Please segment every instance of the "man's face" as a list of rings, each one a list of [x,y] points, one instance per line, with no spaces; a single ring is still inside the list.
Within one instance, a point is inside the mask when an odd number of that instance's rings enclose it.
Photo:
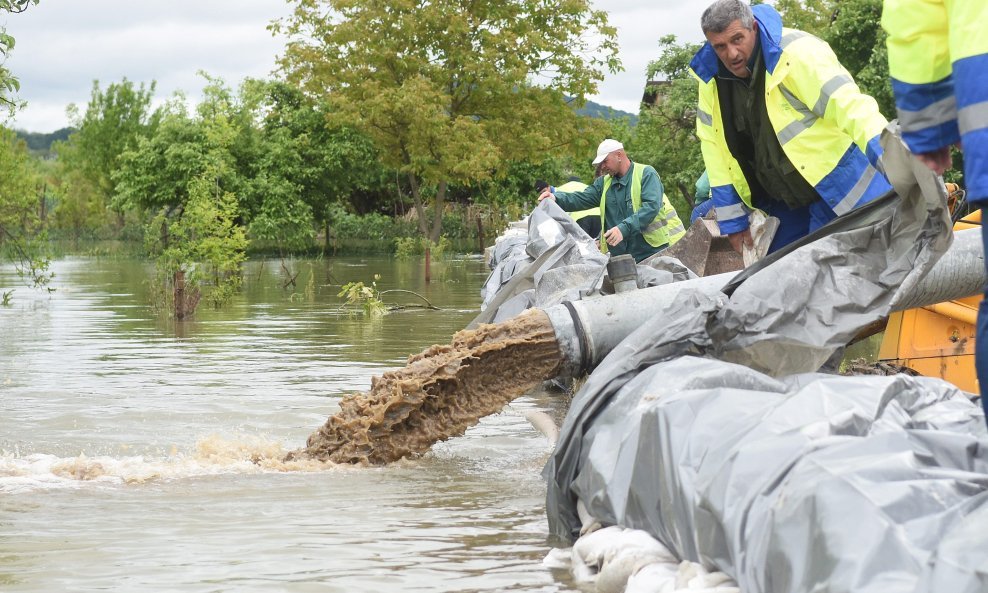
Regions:
[[[740,78],[747,78],[751,75],[747,65],[755,48],[757,31],[757,23],[753,23],[753,29],[746,29],[739,20],[735,20],[723,31],[719,33],[707,32],[706,37],[720,60],[731,73]]]
[[[614,176],[619,176],[621,173],[619,167],[622,151],[618,150],[619,151],[614,151],[608,154],[602,162],[598,164],[599,170],[602,174]]]

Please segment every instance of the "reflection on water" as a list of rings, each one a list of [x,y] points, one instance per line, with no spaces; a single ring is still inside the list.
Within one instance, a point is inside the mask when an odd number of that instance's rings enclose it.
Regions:
[[[287,277],[277,261],[251,262],[245,291],[230,308],[216,312],[202,307],[194,320],[177,323],[153,317],[147,308],[147,265],[142,262],[75,258],[57,262],[54,295],[17,287],[11,307],[0,307],[0,574],[0,591],[379,591],[570,590],[569,582],[540,565],[547,551],[543,483],[539,475],[550,445],[519,413],[526,408],[546,409],[559,418],[565,405],[553,394],[537,393],[514,402],[513,409],[485,419],[464,436],[438,445],[425,456],[380,468],[283,465],[280,460],[325,421],[345,393],[368,388],[372,376],[402,365],[406,357],[433,343],[445,343],[475,315],[486,270],[479,258],[461,259],[437,267],[432,284],[421,283],[420,263],[380,258],[340,258],[291,262],[297,284],[284,287]],[[444,310],[407,309],[372,321],[339,311],[339,284],[351,281],[371,282],[377,273],[379,288],[414,290]],[[18,285],[11,268],[0,268],[0,290]]]

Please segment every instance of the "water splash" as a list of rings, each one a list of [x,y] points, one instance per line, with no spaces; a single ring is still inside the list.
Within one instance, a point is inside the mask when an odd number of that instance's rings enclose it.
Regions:
[[[16,453],[0,452],[0,493],[27,492],[40,489],[78,488],[91,484],[141,484],[158,480],[169,480],[221,474],[249,474],[306,471],[322,471],[336,467],[333,463],[310,458],[288,460],[283,445],[279,442],[255,436],[224,437],[217,435],[209,435],[198,440],[190,453],[183,453],[174,448],[165,457],[140,456],[89,456],[84,454],[74,457],[61,457],[54,455],[37,453],[24,456]]]

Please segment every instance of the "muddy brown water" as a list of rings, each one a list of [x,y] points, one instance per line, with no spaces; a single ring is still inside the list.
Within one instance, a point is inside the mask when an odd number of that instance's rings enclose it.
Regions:
[[[548,318],[540,310],[531,310],[509,321],[457,332],[449,345],[435,345],[408,359],[406,366],[373,379],[370,392],[349,395],[341,401],[341,409],[308,439],[306,448],[288,455],[290,459],[309,458],[342,463],[386,464],[410,455],[425,453],[434,443],[460,435],[484,417],[497,412],[513,400],[537,387],[540,382],[553,377],[561,361],[558,345]]]
[[[479,292],[488,271],[479,257],[437,263],[431,285],[421,282],[421,261],[355,257],[289,261],[298,283],[289,287],[277,261],[249,262],[244,292],[225,310],[202,309],[193,320],[177,324],[157,318],[147,310],[148,265],[141,261],[101,257],[76,257],[54,261],[56,291],[50,295],[21,287],[12,268],[0,264],[0,292],[13,290],[11,305],[0,309],[0,585],[3,593],[125,591],[132,593],[241,591],[245,592],[516,591],[577,592],[569,574],[542,565],[548,551],[543,468],[552,447],[523,415],[544,411],[561,424],[568,401],[558,393],[534,389],[453,437],[387,465],[340,464],[312,459],[284,462],[287,452],[305,449],[307,437],[344,408],[343,401],[406,366],[410,355],[447,343],[478,314]],[[377,276],[378,289],[403,288],[421,293],[443,311],[407,309],[373,320],[338,310],[340,283],[371,280]],[[505,365],[491,377],[470,356],[459,363],[462,379],[442,378],[424,390],[441,390],[456,381],[496,384],[517,371]],[[527,354],[552,358],[541,346]],[[501,366],[497,351],[482,354]]]

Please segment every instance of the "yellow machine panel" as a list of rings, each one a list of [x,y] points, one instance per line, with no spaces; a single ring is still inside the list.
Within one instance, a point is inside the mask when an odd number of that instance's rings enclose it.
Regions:
[[[878,355],[879,360],[910,368],[925,376],[941,377],[966,392],[979,393],[974,360],[977,310],[982,299],[981,295],[891,314]],[[961,230],[980,226],[981,221],[980,210],[956,222],[954,229]]]

